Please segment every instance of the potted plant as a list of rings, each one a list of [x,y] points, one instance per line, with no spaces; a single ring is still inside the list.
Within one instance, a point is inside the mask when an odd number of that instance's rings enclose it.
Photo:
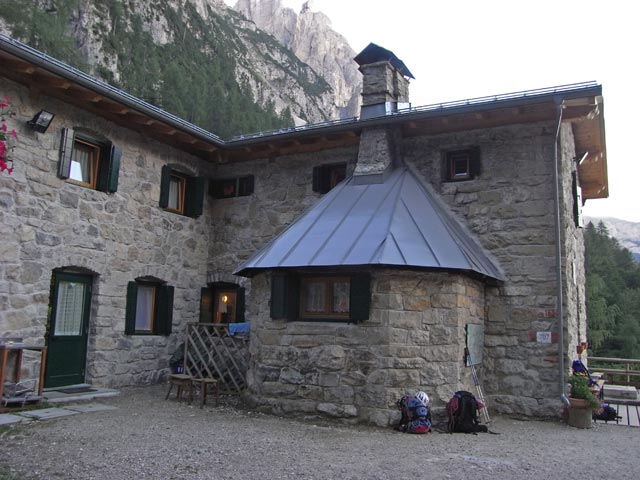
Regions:
[[[571,426],[579,428],[591,428],[592,424],[592,411],[601,408],[600,402],[591,390],[589,377],[581,374],[574,374],[569,377],[569,382],[571,386],[571,390],[569,398],[570,405],[568,423]]]

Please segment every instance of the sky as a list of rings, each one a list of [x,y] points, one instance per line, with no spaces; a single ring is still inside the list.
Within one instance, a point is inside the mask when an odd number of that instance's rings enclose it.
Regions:
[[[640,86],[640,30],[635,2],[579,0],[539,0],[535,2],[458,0],[311,0],[311,10],[323,12],[329,17],[333,30],[343,35],[357,54],[372,42],[395,53],[415,76],[410,85],[410,100],[414,106],[597,80],[603,89],[610,198],[587,200],[583,213],[588,216],[611,217],[640,223],[640,201],[634,196],[640,185],[640,161],[633,141],[640,136],[633,115],[640,112],[640,96],[631,89]],[[282,0],[283,5],[299,13],[303,0]],[[232,6],[236,0],[224,0]]]

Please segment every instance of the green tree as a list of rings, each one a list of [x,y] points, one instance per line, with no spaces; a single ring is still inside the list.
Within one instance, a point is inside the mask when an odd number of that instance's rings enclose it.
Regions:
[[[588,333],[589,341],[595,355],[625,358],[640,358],[640,266],[634,262],[631,252],[620,245],[616,239],[610,236],[606,226],[601,221],[596,228],[591,222],[585,230],[586,280],[586,297],[589,328]]]

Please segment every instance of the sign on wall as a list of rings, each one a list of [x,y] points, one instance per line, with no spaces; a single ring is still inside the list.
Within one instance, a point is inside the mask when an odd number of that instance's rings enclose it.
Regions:
[[[469,354],[466,361],[467,366],[482,364],[484,341],[484,326],[476,324],[466,324],[466,344]]]

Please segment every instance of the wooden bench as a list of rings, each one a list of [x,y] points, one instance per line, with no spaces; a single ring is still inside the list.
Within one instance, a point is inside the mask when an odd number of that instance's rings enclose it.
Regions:
[[[214,392],[215,398],[215,405],[218,406],[219,389],[218,380],[211,378],[193,378],[193,382],[197,384],[199,388],[200,404],[201,409],[206,402],[207,396],[207,391],[211,386]]]

